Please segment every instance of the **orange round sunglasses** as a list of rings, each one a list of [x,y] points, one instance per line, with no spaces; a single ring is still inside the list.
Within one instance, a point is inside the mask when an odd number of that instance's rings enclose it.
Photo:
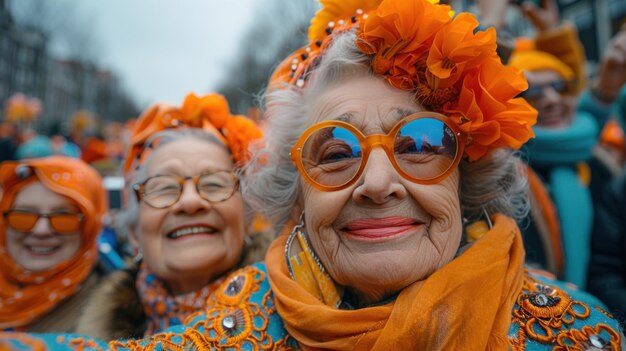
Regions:
[[[369,156],[373,148],[378,146],[382,147],[397,172],[407,180],[420,184],[432,184],[440,182],[451,174],[456,168],[461,160],[467,137],[445,116],[438,113],[425,111],[415,113],[403,118],[386,134],[374,134],[366,136],[352,124],[337,120],[329,120],[318,123],[305,130],[291,150],[291,159],[304,179],[315,188],[322,191],[338,191],[351,186],[361,175],[365,168]]]

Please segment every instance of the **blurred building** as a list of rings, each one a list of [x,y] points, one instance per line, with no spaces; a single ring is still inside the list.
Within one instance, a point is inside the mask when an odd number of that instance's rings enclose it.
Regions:
[[[39,98],[43,105],[43,111],[36,124],[37,129],[43,132],[48,132],[53,129],[66,131],[73,114],[79,110],[86,110],[97,116],[100,121],[124,121],[137,115],[139,111],[121,86],[119,78],[111,72],[103,70],[91,63],[68,60],[60,60],[49,56],[46,51],[47,37],[40,31],[17,24],[12,17],[5,0],[0,0],[0,105],[12,94],[19,92],[31,97]]]
[[[41,98],[45,90],[45,80],[40,79],[45,76],[46,62],[46,38],[44,34],[36,29],[19,26],[14,22],[5,4],[5,0],[0,0],[0,103],[4,101],[15,92],[21,92],[28,96]]]
[[[85,64],[77,61],[65,60],[60,60],[49,58],[47,66],[47,78],[45,94],[43,99],[45,108],[44,113],[45,117],[40,123],[41,129],[47,129],[59,127],[63,130],[67,131],[71,119],[74,113],[79,110],[86,110],[97,116],[100,121],[124,121],[138,115],[138,111],[134,104],[124,92],[117,77],[109,71],[104,71],[93,65]]]

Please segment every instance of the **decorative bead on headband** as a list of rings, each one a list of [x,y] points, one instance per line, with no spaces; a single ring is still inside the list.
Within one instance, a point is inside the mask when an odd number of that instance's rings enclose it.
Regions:
[[[519,148],[533,136],[532,127],[536,122],[537,112],[523,98],[515,98],[528,87],[522,71],[502,64],[496,52],[496,34],[493,28],[477,32],[478,22],[470,13],[460,13],[454,18],[450,6],[438,4],[438,0],[378,0],[374,1],[338,0],[322,0],[322,8],[312,20],[309,30],[309,45],[296,51],[279,65],[270,81],[270,89],[279,89],[289,86],[304,88],[311,73],[319,64],[327,48],[332,45],[332,39],[347,31],[356,30],[356,46],[362,53],[371,57],[371,68],[373,72],[383,77],[395,88],[413,92],[417,102],[432,111],[441,113],[449,117],[468,138],[464,153],[470,161],[479,159],[494,149],[502,147]]]
[[[247,149],[250,142],[262,137],[262,133],[253,120],[241,115],[231,115],[225,98],[219,94],[211,94],[200,97],[193,94],[188,94],[180,108],[163,105],[154,105],[144,112],[136,123],[131,141],[131,148],[125,162],[124,170],[127,174],[133,165],[137,167],[142,164],[148,154],[147,150],[155,146],[145,144],[149,138],[158,132],[169,129],[186,128],[196,128],[204,130],[213,134],[230,149],[234,160],[237,164],[245,163],[249,156]]]
[[[25,165],[20,165],[15,168],[15,172],[18,179],[23,180],[24,180],[33,174],[31,169],[29,166]]]

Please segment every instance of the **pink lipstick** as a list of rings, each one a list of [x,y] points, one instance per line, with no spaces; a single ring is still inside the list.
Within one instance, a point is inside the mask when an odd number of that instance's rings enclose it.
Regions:
[[[365,240],[369,241],[386,240],[398,236],[412,232],[425,224],[412,218],[396,216],[389,216],[391,217],[377,218],[370,218],[360,219],[349,223],[342,229],[346,235],[358,240]]]

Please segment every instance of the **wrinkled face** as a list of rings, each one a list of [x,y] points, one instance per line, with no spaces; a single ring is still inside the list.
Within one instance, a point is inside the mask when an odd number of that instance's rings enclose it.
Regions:
[[[59,234],[55,232],[47,218],[40,217],[33,228],[27,233],[18,232],[10,227],[6,226],[6,250],[16,263],[28,270],[36,272],[49,270],[63,262],[72,258],[77,252],[81,244],[80,232]],[[59,213],[80,213],[79,207],[70,199],[54,192],[46,187],[40,182],[35,182],[28,185],[18,192],[14,200],[12,209],[46,214]]]
[[[195,290],[194,285],[202,286],[233,267],[238,261],[242,252],[244,236],[244,213],[243,202],[239,191],[223,202],[211,203],[201,197],[196,190],[192,180],[186,180],[180,199],[171,206],[163,209],[154,209],[141,200],[139,207],[138,236],[139,246],[143,253],[144,260],[151,271],[168,283],[171,289],[178,294]],[[148,177],[156,175],[175,175],[183,177],[198,175],[211,169],[234,170],[231,157],[224,147],[209,141],[192,138],[185,138],[166,144],[155,150],[146,166]]]
[[[330,192],[316,190],[303,180],[301,197],[305,215],[306,229],[313,248],[332,277],[338,284],[351,288],[367,302],[379,301],[412,283],[427,277],[454,257],[461,239],[461,214],[459,196],[459,174],[458,170],[439,183],[431,185],[419,185],[405,179],[398,174],[382,149],[378,147],[373,149],[363,173],[357,182],[346,189]],[[372,77],[362,77],[332,86],[311,101],[309,125],[328,119],[342,119],[354,125],[366,135],[375,134],[386,134],[402,117],[423,109],[414,102],[410,94],[390,87],[380,79]]]
[[[549,70],[540,70],[542,71],[525,72],[529,86],[529,90],[533,90],[537,93],[527,99],[530,104],[538,110],[538,115],[537,126],[552,128],[563,128],[567,127],[571,124],[574,117],[576,102],[576,96],[567,93],[567,84],[560,75],[553,71]]]

